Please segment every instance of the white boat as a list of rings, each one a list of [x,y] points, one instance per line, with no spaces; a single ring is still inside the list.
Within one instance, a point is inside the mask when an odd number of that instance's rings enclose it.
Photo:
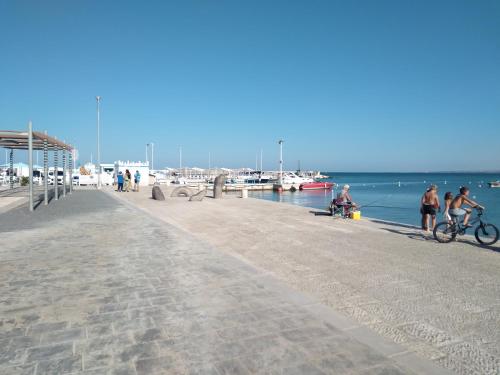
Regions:
[[[305,183],[310,183],[314,182],[314,179],[309,177],[301,177],[296,174],[297,173],[291,172],[283,172],[283,176],[282,181],[283,184],[288,184],[300,186],[298,185]]]
[[[312,178],[314,181],[318,181],[320,180],[329,178],[329,176],[320,174],[320,171],[297,171],[297,175],[300,177],[308,178]]]
[[[489,187],[492,188],[500,188],[500,182],[498,179],[497,181],[493,181],[488,183]]]

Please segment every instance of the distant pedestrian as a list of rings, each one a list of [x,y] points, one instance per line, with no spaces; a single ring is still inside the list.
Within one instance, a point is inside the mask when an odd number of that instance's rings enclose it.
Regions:
[[[420,211],[422,215],[422,229],[429,232],[429,218],[432,222],[432,226],[431,230],[433,230],[436,224],[436,214],[440,207],[439,198],[437,194],[437,185],[430,185],[422,197]]]
[[[130,191],[131,179],[131,174],[129,170],[127,169],[126,169],[124,177],[124,187],[126,192],[128,192]]]
[[[135,183],[134,190],[137,192],[139,192],[139,188],[141,176],[140,172],[137,169],[134,175],[134,185]]]
[[[451,223],[452,220],[450,215],[449,212],[450,207],[453,199],[454,198],[452,192],[446,192],[444,198],[444,211],[443,213],[444,219],[450,223]]]
[[[122,172],[120,171],[117,176],[117,186],[118,184],[117,191],[119,192],[123,192],[124,177]]]

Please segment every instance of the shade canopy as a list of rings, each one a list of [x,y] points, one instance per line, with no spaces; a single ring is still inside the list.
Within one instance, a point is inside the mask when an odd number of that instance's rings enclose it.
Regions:
[[[29,150],[29,135],[28,131],[18,131],[0,130],[0,146],[9,149]],[[69,151],[73,150],[73,146],[60,141],[55,138],[40,132],[33,131],[32,134],[33,150],[44,150],[44,140],[47,140],[47,146],[49,150],[56,150],[65,149]]]

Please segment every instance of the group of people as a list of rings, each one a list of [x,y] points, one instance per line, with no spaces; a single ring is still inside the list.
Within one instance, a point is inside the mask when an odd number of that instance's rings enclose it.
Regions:
[[[454,196],[452,192],[446,192],[444,196],[444,205],[443,216],[448,222],[452,223],[452,216],[457,217],[464,217],[463,222],[464,227],[471,227],[468,223],[472,212],[471,208],[463,208],[464,205],[474,208],[484,209],[485,208],[469,198],[470,191],[468,187],[462,186],[459,191],[458,195]],[[436,185],[430,185],[422,196],[421,200],[420,211],[422,215],[422,229],[426,231],[433,230],[436,225],[436,214],[441,211],[441,207],[438,193],[438,189]],[[349,192],[350,186],[346,184],[331,203],[330,210],[333,210],[333,206],[341,207],[343,211],[344,216],[347,216],[349,212],[358,208],[357,204],[353,201]],[[429,227],[429,221],[431,221],[431,225]]]
[[[121,170],[118,174],[116,179],[117,187],[117,192],[129,192],[132,187],[132,176],[130,171],[127,168],[124,174]],[[141,178],[140,172],[137,169],[133,177],[134,177],[134,184],[133,191],[138,192]]]
[[[470,191],[468,187],[462,186],[459,191],[458,195],[454,197],[452,192],[446,192],[444,196],[444,208],[443,215],[445,219],[451,223],[452,221],[452,216],[460,217],[464,216],[463,224],[465,228],[469,226],[468,222],[472,212],[470,208],[463,208],[463,205],[467,205],[473,208],[485,208],[469,198]],[[422,215],[422,229],[426,231],[433,230],[436,225],[436,213],[441,211],[441,207],[437,191],[438,190],[436,185],[430,185],[422,197],[420,211]],[[431,225],[429,228],[429,222],[431,219]]]

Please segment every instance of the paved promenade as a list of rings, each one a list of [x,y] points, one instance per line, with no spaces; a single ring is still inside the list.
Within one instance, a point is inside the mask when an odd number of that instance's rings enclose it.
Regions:
[[[490,247],[481,247],[473,239],[461,237],[457,243],[440,244],[417,229],[375,222],[334,219],[306,208],[253,199],[229,198],[217,201],[208,198],[201,202],[189,202],[184,198],[168,198],[164,203],[150,200],[150,190],[139,193],[127,193],[119,196],[167,222],[192,233],[202,240],[279,279],[295,290],[305,293],[315,299],[412,352],[458,374],[500,374],[500,243]]]
[[[446,372],[340,314],[276,281],[273,276],[219,251],[205,242],[97,191],[78,191],[66,198],[41,207],[32,214],[24,207],[0,215],[0,230],[2,241],[0,249],[0,374],[162,374],[429,374]]]

